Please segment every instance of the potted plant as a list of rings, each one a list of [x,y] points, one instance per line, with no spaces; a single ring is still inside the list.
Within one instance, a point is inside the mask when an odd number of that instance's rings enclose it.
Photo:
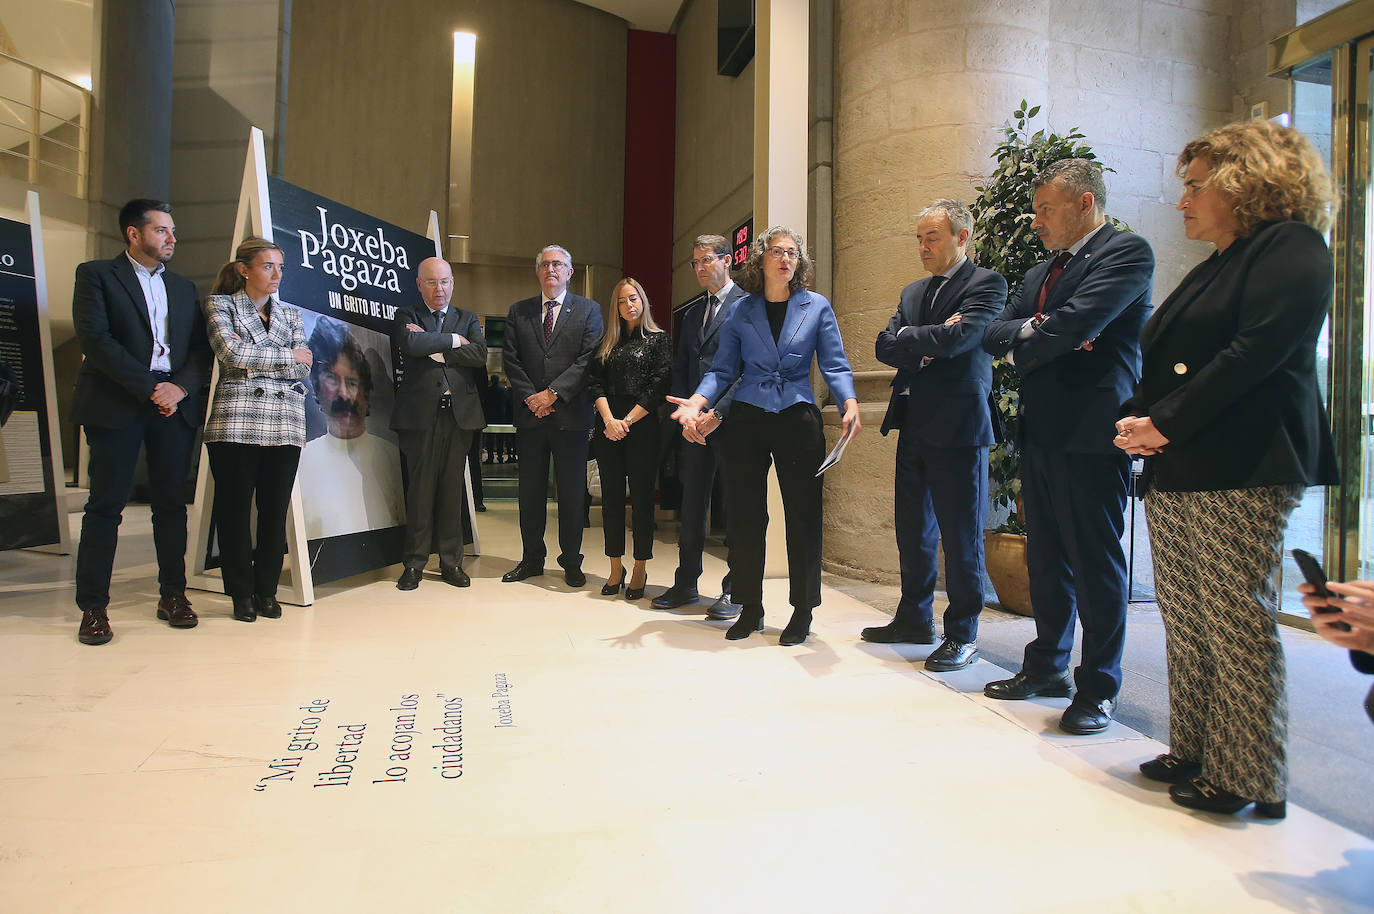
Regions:
[[[1002,128],[1003,138],[992,154],[997,164],[985,184],[974,187],[979,194],[973,204],[975,259],[980,266],[1003,274],[1008,284],[1010,301],[1016,299],[1026,272],[1047,255],[1045,249],[1031,228],[1034,178],[1049,164],[1065,158],[1097,158],[1076,127],[1063,136],[1040,129],[1031,134],[1027,123],[1041,111],[1024,100]],[[993,365],[992,400],[1001,428],[1001,443],[992,446],[989,457],[990,508],[1008,512],[1004,520],[984,536],[987,570],[1003,608],[1030,616],[1031,610],[1025,552],[1025,526],[1021,515],[1018,441],[1019,379],[1014,368],[999,358]]]

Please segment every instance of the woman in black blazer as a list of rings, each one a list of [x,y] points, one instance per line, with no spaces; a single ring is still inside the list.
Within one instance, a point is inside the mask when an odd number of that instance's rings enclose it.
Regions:
[[[214,512],[225,593],[232,598],[234,619],[246,622],[282,616],[275,596],[285,548],[285,522],[305,434],[305,388],[301,381],[309,372],[313,360],[298,309],[276,300],[284,263],[282,250],[271,241],[249,236],[236,248],[235,259],[222,267],[205,307],[209,339],[219,363],[219,377],[204,435],[215,484]],[[255,493],[258,512],[255,549],[250,520]]]
[[[1179,204],[1187,237],[1212,243],[1218,250],[1186,276],[1143,329],[1141,382],[1123,408],[1115,443],[1129,453],[1145,456],[1146,509],[1170,674],[1170,752],[1140,766],[1145,777],[1168,783],[1175,803],[1208,812],[1236,813],[1253,802],[1259,815],[1280,819],[1285,815],[1287,714],[1283,652],[1277,626],[1277,581],[1284,529],[1306,486],[1338,484],[1337,466],[1315,368],[1316,340],[1333,296],[1333,262],[1320,230],[1330,223],[1332,185],[1311,143],[1295,131],[1262,121],[1220,127],[1185,148],[1178,161],[1184,187]]]
[[[602,484],[602,506],[605,549],[611,566],[602,595],[614,595],[626,584],[623,563],[625,548],[625,491],[628,478],[632,515],[634,567],[626,592],[627,599],[636,600],[644,595],[647,560],[652,558],[654,511],[654,484],[658,464],[659,430],[659,409],[668,391],[672,359],[671,339],[654,322],[641,283],[626,277],[612,290],[611,303],[618,315],[609,320],[591,366],[589,388],[597,414],[592,453],[597,462]]]

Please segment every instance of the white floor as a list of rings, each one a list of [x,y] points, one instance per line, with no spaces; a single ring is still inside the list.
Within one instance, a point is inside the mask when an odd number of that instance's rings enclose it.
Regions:
[[[675,912],[912,911],[950,907],[961,912],[1374,911],[1374,843],[1291,805],[1286,822],[1185,813],[1134,770],[1162,746],[1118,725],[1096,740],[1063,736],[1053,727],[1064,701],[991,702],[980,686],[1006,673],[986,663],[939,677],[912,662],[930,649],[864,645],[856,632],[883,619],[878,611],[830,589],[805,647],[779,648],[787,584],[770,580],[768,630],[743,642],[724,642],[722,624],[601,596],[600,530],[587,531],[589,585],[575,593],[554,576],[520,584],[499,583],[519,553],[513,505],[495,503],[481,519],[486,555],[468,564],[474,586],[458,591],[429,576],[414,594],[395,591],[392,572],[324,588],[316,605],[248,625],[231,620],[225,597],[192,592],[201,626],[177,632],[153,620],[156,585],[145,511],[126,519],[111,615],[116,640],[98,649],[77,643],[69,557],[0,552],[0,912]],[[650,573],[650,595],[670,581],[676,548],[661,543]],[[711,558],[704,581],[723,571]]]

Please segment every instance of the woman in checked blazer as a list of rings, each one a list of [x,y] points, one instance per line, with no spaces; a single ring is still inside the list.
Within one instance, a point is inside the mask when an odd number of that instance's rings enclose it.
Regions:
[[[282,610],[275,596],[285,548],[285,520],[305,434],[305,379],[313,362],[298,309],[279,302],[275,295],[281,279],[284,261],[282,250],[270,241],[250,236],[238,246],[234,260],[223,266],[205,306],[209,339],[219,363],[220,373],[204,435],[215,482],[214,507],[225,593],[232,598],[234,619],[252,623],[258,615],[279,619]],[[255,491],[258,513],[255,550],[250,523],[252,502]]]

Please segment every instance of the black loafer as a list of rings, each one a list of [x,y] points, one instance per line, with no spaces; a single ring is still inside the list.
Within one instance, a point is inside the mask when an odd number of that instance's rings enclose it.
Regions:
[[[412,591],[418,588],[422,577],[422,569],[406,567],[399,577],[396,585],[397,589],[404,591]]]
[[[1034,697],[1071,697],[1075,691],[1072,680],[1067,672],[1042,676],[1028,675],[1024,671],[1016,673],[1011,679],[990,682],[984,687],[985,696],[1001,700],[1022,700]]]
[[[469,576],[461,567],[441,568],[441,579],[445,582],[456,587],[469,587],[471,582]]]
[[[252,598],[257,615],[265,618],[274,619],[280,619],[282,615],[282,609],[280,603],[272,596],[262,596],[255,593]]]
[[[1254,802],[1256,816],[1281,820],[1286,817],[1286,801],[1263,802],[1250,800],[1216,787],[1200,776],[1173,786],[1169,790],[1171,800],[1181,806],[1202,811],[1226,814],[1235,814]]]
[[[861,638],[869,643],[891,644],[895,643],[928,644],[936,643],[935,627],[933,621],[914,625],[900,625],[895,622],[882,626],[864,628],[861,633]]]
[[[503,575],[501,579],[504,583],[518,582],[533,577],[541,576],[545,573],[542,565],[522,560],[511,570]]]
[[[1110,724],[1116,701],[1112,699],[1090,700],[1079,694],[1061,716],[1059,727],[1064,732],[1076,735],[1089,735],[1104,732]]]
[[[730,594],[724,593],[707,609],[707,619],[724,621],[735,619],[740,613],[742,608],[741,604],[732,602]]]
[[[700,593],[694,588],[681,587],[675,584],[651,601],[651,607],[658,609],[672,609],[681,606],[698,602]]]
[[[924,663],[925,669],[936,672],[950,672],[965,668],[972,663],[978,653],[976,642],[966,643],[947,638],[928,656]]]
[[[1158,756],[1154,759],[1140,764],[1139,769],[1146,778],[1158,782],[1172,784],[1183,784],[1201,775],[1202,767],[1200,763],[1187,761],[1167,753]]]

